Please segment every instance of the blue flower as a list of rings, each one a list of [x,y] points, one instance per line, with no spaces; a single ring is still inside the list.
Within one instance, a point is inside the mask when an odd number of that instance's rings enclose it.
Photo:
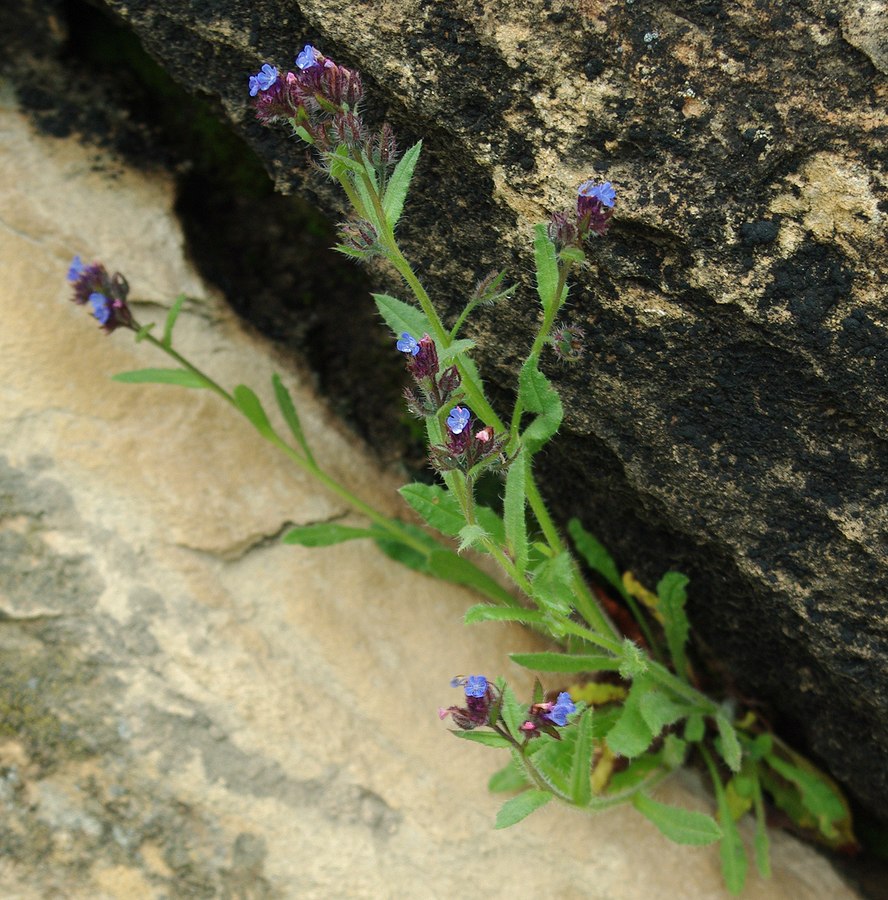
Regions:
[[[420,345],[408,332],[403,332],[396,344],[398,350],[405,353],[409,353],[413,356],[416,356],[420,351]]]
[[[265,91],[272,87],[278,79],[278,70],[266,62],[256,75],[249,77],[250,96],[256,96],[260,90]]]
[[[67,274],[67,280],[70,282],[76,282],[86,267],[82,262],[80,257],[78,255],[73,258]]]
[[[96,319],[103,325],[107,325],[113,313],[112,306],[108,298],[103,293],[93,292],[88,298],[93,308],[93,313]]]
[[[466,697],[471,697],[480,698],[486,696],[488,685],[486,677],[482,675],[469,675],[465,682],[465,693]]]
[[[296,58],[295,63],[300,70],[304,70],[318,64],[317,57],[318,53],[312,45],[306,44],[303,49]]]
[[[616,194],[615,190],[610,182],[598,183],[591,180],[587,180],[578,187],[578,196],[597,200],[603,207],[611,208],[615,205]]]
[[[545,716],[558,726],[563,726],[567,725],[567,716],[575,712],[576,707],[568,692],[560,692],[554,706]]]
[[[451,433],[455,435],[461,434],[468,425],[471,418],[471,413],[467,408],[456,406],[451,410],[447,420],[447,425]]]

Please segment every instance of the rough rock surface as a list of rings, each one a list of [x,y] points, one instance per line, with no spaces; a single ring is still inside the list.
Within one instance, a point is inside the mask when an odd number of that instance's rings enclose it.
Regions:
[[[532,648],[532,638],[516,628],[467,630],[460,620],[471,595],[404,570],[360,541],[321,551],[282,546],[276,539],[284,526],[343,517],[341,505],[287,464],[207,393],[110,382],[113,372],[159,364],[154,352],[125,333],[105,338],[85,311],[68,302],[64,274],[72,254],[125,261],[141,319],[161,319],[169,299],[181,290],[193,298],[178,325],[179,345],[228,385],[245,376],[260,389],[276,366],[267,346],[244,332],[186,262],[169,178],[138,174],[77,142],[36,136],[0,84],[0,308],[0,894],[5,900],[177,898],[456,897],[471,889],[488,897],[722,897],[717,851],[674,847],[630,810],[591,820],[553,806],[506,833],[490,828],[497,803],[482,787],[498,760],[449,737],[434,708],[452,699],[447,682],[454,671],[504,671],[506,651]],[[296,373],[285,369],[315,449],[335,473],[383,507],[393,503],[395,486],[333,422]],[[748,898],[853,898],[823,858],[784,834],[777,833],[773,881],[751,880]],[[667,786],[672,801],[700,808],[708,803],[691,777]]]
[[[885,13],[881,4],[811,0],[790,4],[591,0],[524,0],[504,5],[461,0],[399,0],[382,4],[307,0],[296,5],[259,0],[196,4],[113,0],[108,5],[139,35],[147,49],[188,89],[209,96],[246,135],[285,191],[307,189],[303,151],[250,121],[244,78],[266,59],[286,66],[304,38],[364,72],[372,97],[370,117],[388,114],[405,136],[424,136],[426,149],[402,237],[443,305],[453,311],[476,277],[497,265],[525,274],[529,224],[563,205],[578,181],[596,172],[618,185],[619,203],[614,228],[573,292],[572,315],[587,328],[587,364],[555,374],[569,402],[563,436],[545,459],[545,488],[562,514],[577,514],[631,566],[650,579],[672,565],[693,576],[693,618],[715,655],[723,660],[743,690],[767,701],[863,803],[879,814],[888,808],[888,550],[886,523],[888,368],[884,229]],[[536,312],[530,291],[475,327],[495,383],[511,383]],[[321,206],[336,215],[335,200],[324,189],[310,187]]]

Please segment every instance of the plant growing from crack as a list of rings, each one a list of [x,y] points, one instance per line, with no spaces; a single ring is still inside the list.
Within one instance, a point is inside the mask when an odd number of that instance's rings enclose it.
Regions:
[[[534,475],[534,457],[558,432],[564,413],[558,392],[540,366],[547,349],[568,363],[582,357],[582,328],[561,320],[574,272],[583,265],[588,242],[605,236],[616,206],[616,191],[609,182],[587,181],[579,186],[573,205],[534,228],[533,251],[541,319],[518,378],[515,403],[509,415],[501,418],[488,400],[462,329],[474,310],[512,295],[501,272],[482,279],[453,323],[446,325],[398,243],[396,230],[422,149],[419,142],[400,155],[390,126],[371,132],[361,116],[361,76],[306,44],[292,70],[283,74],[268,62],[248,82],[258,119],[266,125],[284,125],[313,150],[316,165],[344,190],[353,216],[340,226],[339,252],[360,261],[380,257],[398,272],[410,299],[375,293],[374,300],[416,385],[405,393],[408,409],[424,423],[437,484],[413,483],[400,489],[405,502],[430,526],[458,543],[455,551],[419,527],[381,513],[331,476],[312,453],[290,393],[279,376],[272,377],[273,394],[288,435],[274,425],[254,390],[242,384],[229,391],[173,348],[173,330],[186,298],[179,296],[170,308],[160,338],[134,318],[124,277],[75,258],[68,273],[76,303],[89,306],[106,334],[123,327],[170,357],[175,367],[122,373],[115,378],[130,383],[155,382],[211,390],[247,418],[261,435],[368,520],[364,528],[327,523],[290,529],[283,541],[315,547],[366,537],[405,566],[475,589],[486,600],[467,610],[465,622],[512,621],[526,624],[554,641],[559,650],[511,655],[521,667],[554,674],[560,689],[547,694],[537,678],[530,704],[521,703],[506,683],[477,674],[455,678],[465,703],[440,710],[457,725],[454,735],[510,754],[510,761],[488,785],[495,791],[518,791],[498,812],[497,828],[514,824],[554,798],[594,813],[628,801],[674,842],[697,845],[719,842],[725,882],[731,891],[742,891],[749,862],[736,823],[749,812],[755,820],[754,857],[762,876],[770,873],[765,795],[798,826],[830,846],[854,844],[847,804],[831,780],[772,734],[761,717],[704,693],[690,658],[685,575],[669,571],[651,592],[618,568],[603,546],[575,520],[568,523],[569,545],[546,506]],[[692,758],[711,775],[718,817],[663,804],[650,796],[657,784]],[[491,556],[512,583],[509,591],[461,553],[469,549]],[[477,499],[480,479],[502,479],[501,512]],[[620,632],[610,613],[626,609],[632,616]],[[584,561],[598,587],[594,591],[581,568]]]

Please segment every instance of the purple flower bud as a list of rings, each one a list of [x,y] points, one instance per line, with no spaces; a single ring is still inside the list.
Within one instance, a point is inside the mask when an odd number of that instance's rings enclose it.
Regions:
[[[568,692],[560,692],[552,709],[543,717],[547,718],[555,724],[562,727],[567,725],[567,717],[576,711],[576,707]]]
[[[420,351],[420,343],[407,332],[403,332],[400,339],[395,343],[398,350],[405,353],[409,353],[413,356],[416,356]]]
[[[299,69],[304,70],[310,68],[319,64],[319,60],[320,54],[311,44],[306,44],[303,49],[298,55],[295,60],[295,64]]]
[[[450,412],[446,422],[448,428],[453,435],[459,435],[465,430],[469,423],[471,418],[471,413],[466,407],[456,406]]]
[[[249,89],[250,96],[255,97],[261,91],[267,91],[277,82],[278,76],[278,70],[266,62],[255,76],[249,76]]]

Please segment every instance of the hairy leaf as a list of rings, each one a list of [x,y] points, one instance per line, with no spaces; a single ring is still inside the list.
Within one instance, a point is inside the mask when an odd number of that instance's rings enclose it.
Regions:
[[[740,771],[742,753],[736,732],[732,725],[724,715],[718,713],[715,718],[720,737],[719,752],[732,771],[736,773]]]
[[[545,559],[534,568],[531,589],[532,597],[544,608],[560,614],[566,614],[570,612],[573,599],[571,558],[567,552],[562,552],[551,558]]]
[[[388,326],[398,338],[405,331],[418,340],[425,334],[431,332],[431,325],[423,312],[415,307],[395,298],[385,294],[373,294],[378,310]]]
[[[620,661],[613,657],[584,655],[572,655],[554,652],[539,652],[537,653],[516,653],[510,654],[510,659],[517,664],[534,671],[575,673],[599,671],[617,671]]]
[[[265,437],[273,437],[275,433],[260,401],[254,391],[245,385],[237,385],[233,392],[233,398],[238,408],[253,425],[259,433]]]
[[[420,483],[413,483],[400,488],[399,492],[405,501],[430,525],[447,536],[457,536],[465,525],[465,518],[454,495],[439,485],[431,485]]]
[[[555,247],[546,232],[546,226],[538,223],[535,227],[534,250],[537,289],[544,311],[549,312],[557,300],[555,296],[559,278],[557,259]]]
[[[166,349],[170,349],[172,345],[172,340],[173,330],[186,298],[185,295],[180,293],[176,298],[166,317],[163,334],[161,342]]]
[[[525,489],[526,471],[525,449],[521,449],[507,471],[504,505],[504,517],[507,547],[520,571],[526,570],[528,558],[528,540],[525,515],[526,497]]]
[[[302,449],[307,459],[313,461],[313,456],[306,441],[300,420],[290,393],[284,385],[279,375],[275,374],[271,378],[278,406],[286,423],[298,444]]]
[[[688,713],[688,708],[677,703],[661,690],[653,689],[646,692],[642,697],[640,703],[640,713],[654,736],[659,735],[664,727],[678,721]]]
[[[125,383],[147,383],[170,384],[190,388],[207,388],[211,386],[208,381],[197,374],[184,369],[158,368],[148,368],[124,372],[112,376],[113,380]]]
[[[607,734],[607,744],[614,753],[631,759],[642,754],[651,744],[655,736],[646,722],[641,712],[641,699],[645,692],[650,689],[650,682],[645,678],[640,678],[633,682],[619,718],[614,726]]]
[[[397,164],[390,178],[382,203],[388,222],[393,230],[400,219],[415,167],[418,161],[422,147],[422,141],[418,141],[406,151]]]
[[[514,621],[526,624],[535,624],[542,625],[545,621],[544,614],[536,610],[517,608],[506,608],[498,606],[492,606],[485,604],[478,604],[468,609],[464,616],[464,624],[472,624],[487,621]]]
[[[535,790],[528,790],[509,800],[502,806],[497,815],[495,828],[499,829],[510,827],[523,819],[550,801],[554,797],[548,791]]]
[[[502,748],[511,748],[512,744],[505,738],[501,735],[491,731],[468,731],[452,729],[450,732],[459,738],[491,747]]]
[[[503,721],[514,738],[519,739],[524,735],[520,728],[526,719],[527,713],[527,707],[518,701],[509,685],[501,683],[502,715]]]
[[[507,765],[492,775],[488,783],[488,791],[496,793],[520,790],[526,787],[528,783],[528,777],[514,755]]]
[[[685,649],[690,627],[688,619],[684,609],[687,597],[685,588],[690,580],[679,572],[667,572],[657,585],[657,593],[659,600],[659,609],[662,615],[665,634],[671,658],[677,674],[681,677],[685,677],[687,673],[687,661]]]
[[[320,523],[296,527],[286,532],[282,538],[282,542],[288,544],[296,544],[308,547],[318,547],[329,546],[351,540],[377,537],[377,532],[371,529],[346,526],[333,523]]]
[[[632,805],[647,818],[668,838],[676,843],[686,845],[707,845],[718,841],[722,835],[722,831],[712,817],[703,813],[684,809],[658,802],[641,792],[633,796]]]
[[[578,519],[571,519],[568,524],[568,531],[579,553],[583,556],[590,567],[601,576],[625,598],[627,593],[615,562],[603,545],[591,534],[583,528]]]
[[[539,359],[537,355],[532,355],[527,359],[519,373],[519,396],[526,410],[537,415],[524,431],[522,437],[529,453],[534,454],[559,430],[563,417],[563,406],[560,396],[548,379],[538,368]]]
[[[572,727],[575,732],[575,746],[572,759],[570,777],[570,795],[573,802],[579,806],[587,806],[591,799],[591,768],[594,745],[592,737],[592,728],[593,710],[587,710],[579,718],[574,720]]]

